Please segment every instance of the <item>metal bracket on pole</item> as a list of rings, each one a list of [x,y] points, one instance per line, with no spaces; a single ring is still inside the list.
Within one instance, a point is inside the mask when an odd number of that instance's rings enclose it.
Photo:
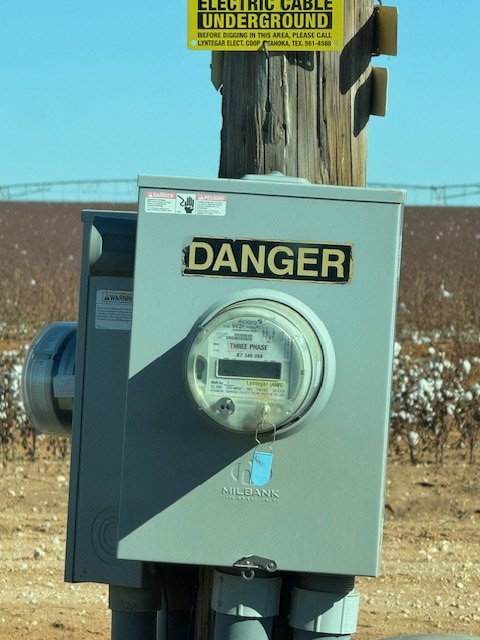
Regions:
[[[223,84],[223,75],[224,51],[212,51],[211,64],[210,66],[211,70],[211,80],[216,90],[220,91]]]
[[[373,55],[377,56],[383,54],[396,56],[398,51],[398,11],[396,7],[390,6],[384,6],[381,4],[374,7],[374,11],[375,39]]]

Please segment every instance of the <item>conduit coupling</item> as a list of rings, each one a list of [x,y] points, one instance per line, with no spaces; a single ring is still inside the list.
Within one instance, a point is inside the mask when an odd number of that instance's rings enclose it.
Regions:
[[[290,626],[294,628],[294,640],[311,640],[333,636],[348,636],[356,632],[359,606],[359,593],[353,590],[355,578],[350,576],[331,576],[308,574],[302,574],[292,590],[290,614],[289,618]]]
[[[281,584],[281,578],[268,575],[264,577],[259,577],[258,572],[253,580],[245,580],[241,575],[221,572],[216,570],[214,576],[212,599],[212,608],[218,613],[234,616],[249,618],[269,618],[278,615]]]
[[[214,575],[214,581],[212,599],[212,608],[216,611],[214,640],[272,640],[273,621],[278,612],[281,584],[281,578],[273,577],[266,572],[256,570],[253,578],[248,579],[238,574],[216,571]]]

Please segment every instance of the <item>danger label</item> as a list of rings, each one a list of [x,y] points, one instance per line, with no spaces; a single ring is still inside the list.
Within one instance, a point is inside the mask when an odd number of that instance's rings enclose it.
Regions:
[[[212,237],[194,237],[190,245],[183,250],[183,259],[184,263],[183,276],[234,277],[291,280],[345,284],[350,281],[353,270],[353,246],[349,244],[319,243],[310,242],[306,243],[250,239],[231,239]]]
[[[339,50],[343,45],[343,10],[344,0],[193,0],[189,2],[188,29],[188,47],[193,49],[253,51],[266,46],[272,50]]]
[[[146,191],[144,202],[146,213],[152,213],[182,215],[215,216],[226,216],[227,195],[218,193],[200,193],[160,191]]]

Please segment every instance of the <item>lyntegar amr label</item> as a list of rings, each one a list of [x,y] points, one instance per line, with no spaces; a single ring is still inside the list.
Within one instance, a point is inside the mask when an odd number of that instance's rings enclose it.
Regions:
[[[353,273],[353,245],[317,242],[297,242],[250,239],[231,239],[216,237],[194,237],[192,241],[183,251],[183,276],[235,277],[276,280],[276,279],[326,283],[345,284],[350,281]]]

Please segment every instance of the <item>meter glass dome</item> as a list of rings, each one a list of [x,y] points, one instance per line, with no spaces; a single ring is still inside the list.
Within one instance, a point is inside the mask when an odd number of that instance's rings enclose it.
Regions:
[[[247,299],[219,308],[197,327],[186,356],[187,386],[195,404],[211,420],[220,426],[238,432],[251,433],[283,429],[297,422],[313,406],[322,385],[324,374],[324,354],[318,334],[304,316],[287,304],[269,299]]]

